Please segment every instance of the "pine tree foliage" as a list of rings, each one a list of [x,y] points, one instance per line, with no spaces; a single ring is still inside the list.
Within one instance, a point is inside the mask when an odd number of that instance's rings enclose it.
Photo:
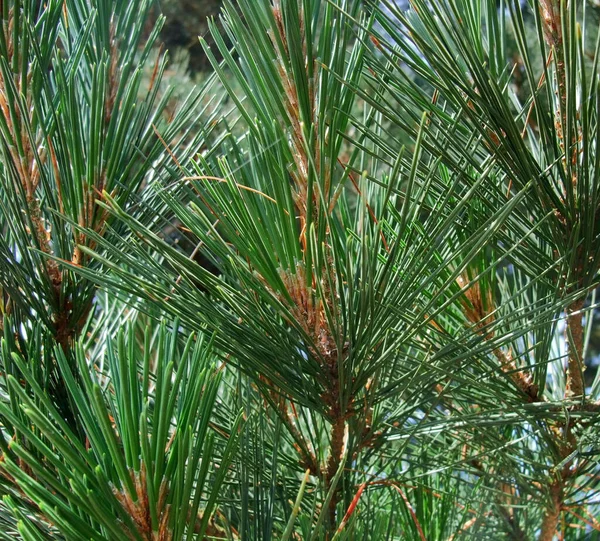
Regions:
[[[168,156],[161,141],[165,137],[169,139],[185,130],[197,98],[192,97],[168,125],[161,117],[169,104],[169,92],[160,94],[159,89],[165,66],[164,54],[157,59],[149,82],[142,87],[143,72],[162,20],[138,53],[150,3],[146,1],[124,3],[52,2],[44,3],[28,0],[2,3],[1,64],[2,204],[2,271],[3,314],[11,317],[13,329],[19,334],[40,324],[45,330],[41,338],[53,340],[67,353],[94,311],[95,285],[60,267],[50,256],[71,262],[75,266],[93,266],[80,248],[90,243],[86,235],[75,230],[70,223],[89,228],[107,239],[118,234],[119,228],[96,203],[105,191],[125,206],[137,204],[150,171],[164,166]],[[45,368],[48,391],[62,401],[65,387],[50,360]],[[193,139],[187,151],[193,152],[199,143]]]
[[[74,410],[78,413],[82,434],[72,431],[53,404],[22,356],[6,347],[3,353],[8,391],[17,405],[2,405],[3,422],[17,435],[6,450],[3,472],[12,490],[18,487],[20,494],[7,496],[4,501],[20,517],[19,529],[25,538],[106,539],[146,539],[151,531],[156,539],[202,539],[213,527],[211,519],[219,489],[223,482],[239,437],[234,425],[216,472],[207,457],[213,457],[216,432],[208,432],[212,409],[218,396],[221,377],[212,364],[211,345],[204,340],[195,340],[193,334],[181,348],[176,329],[168,333],[163,324],[153,332],[147,326],[141,348],[131,324],[113,340],[108,340],[105,360],[108,377],[101,372],[92,372],[82,348],[75,350],[78,371],[73,373],[60,347],[55,355]],[[27,514],[16,502],[22,498],[29,507],[39,508],[39,513]],[[32,385],[26,390],[12,374],[18,374]],[[169,430],[171,422],[180,429]],[[199,517],[195,522],[187,516]]]
[[[597,11],[584,1],[412,0],[408,8],[390,0],[238,0],[226,3],[219,24],[211,21],[212,45],[202,42],[215,76],[175,109],[162,81],[167,57],[151,55],[162,19],[143,43],[150,1],[1,1],[0,64],[0,204],[3,314],[0,397],[2,521],[5,539],[193,540],[212,539],[585,539],[598,534],[600,376],[587,382],[584,371],[600,264],[598,123],[600,40]]]

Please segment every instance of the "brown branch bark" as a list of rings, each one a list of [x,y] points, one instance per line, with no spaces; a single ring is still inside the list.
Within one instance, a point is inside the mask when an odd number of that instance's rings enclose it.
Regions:
[[[579,300],[572,304],[566,309],[567,317],[567,331],[568,359],[567,385],[566,396],[584,396],[585,391],[584,387],[583,372],[584,368],[583,359],[584,334],[583,323],[583,315],[582,311],[584,304],[584,300]]]
[[[581,311],[584,305],[584,300],[579,300],[567,307],[567,343],[569,350],[567,380],[566,399],[570,396],[584,396],[583,365],[583,353],[584,333],[582,321],[583,315]],[[571,467],[571,460],[563,467],[558,479],[548,487],[551,498],[551,505],[547,509],[542,521],[539,541],[553,541],[558,525],[561,511],[564,504],[564,492],[569,479],[573,474]],[[566,444],[562,446],[560,456],[563,461],[568,456],[576,449],[576,441],[572,431],[572,424],[563,428]]]
[[[570,478],[575,474],[575,470],[573,466],[573,460],[571,459],[564,464],[557,479],[548,486],[551,501],[542,520],[539,541],[552,541],[556,533],[558,526],[560,514],[563,509],[566,489]],[[573,424],[568,424],[556,428],[557,438],[563,440],[558,443],[560,461],[563,461],[576,450],[577,441],[572,431]],[[562,432],[561,436],[557,433]]]
[[[564,479],[560,479],[550,486],[551,503],[551,507],[547,510],[542,522],[539,541],[552,541],[554,537],[558,524],[563,500]]]
[[[339,414],[332,424],[330,450],[325,475],[327,491],[331,489],[334,477],[339,468],[342,459],[345,427],[345,420],[343,415]],[[337,507],[339,503],[341,492],[337,486],[328,505],[328,520],[331,531],[335,531],[337,520]]]

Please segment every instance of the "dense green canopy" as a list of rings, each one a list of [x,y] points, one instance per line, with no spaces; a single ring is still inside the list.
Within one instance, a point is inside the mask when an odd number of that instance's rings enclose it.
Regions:
[[[471,539],[592,539],[599,533],[600,375],[589,370],[600,263],[599,7],[583,0],[411,0],[410,5],[389,0],[226,0],[219,19],[206,21],[211,37],[198,40],[211,67],[187,97],[158,43],[165,20],[150,0],[10,0],[0,3],[0,287],[2,311],[0,377],[0,539],[170,541],[215,539],[413,539],[421,541]]]

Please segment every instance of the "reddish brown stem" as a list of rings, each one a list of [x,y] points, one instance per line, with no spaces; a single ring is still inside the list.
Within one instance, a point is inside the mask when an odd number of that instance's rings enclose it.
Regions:
[[[584,300],[579,300],[567,307],[567,342],[569,355],[568,360],[567,387],[566,395],[571,396],[575,396],[579,397],[584,395],[583,364],[583,350],[584,340],[583,317],[582,309],[584,305]]]
[[[345,423],[344,417],[340,414],[335,418],[331,431],[331,439],[329,456],[325,473],[326,485],[328,491],[330,490],[336,473],[339,469],[342,458],[344,441]],[[329,503],[328,512],[329,526],[331,531],[335,531],[337,520],[337,507],[339,503],[341,491],[336,488]]]
[[[542,522],[539,541],[552,541],[554,537],[558,524],[562,505],[563,498],[564,480],[561,475],[561,480],[558,480],[550,486],[551,506],[546,512]]]

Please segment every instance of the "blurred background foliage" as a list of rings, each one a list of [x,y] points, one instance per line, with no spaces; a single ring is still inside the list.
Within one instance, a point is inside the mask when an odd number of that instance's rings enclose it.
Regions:
[[[210,65],[197,37],[202,36],[210,41],[208,29],[208,18],[217,17],[223,4],[223,0],[161,0],[159,8],[166,17],[166,23],[161,32],[161,36],[166,48],[170,50],[181,49],[187,52],[188,56],[186,69],[192,74],[211,70]]]

